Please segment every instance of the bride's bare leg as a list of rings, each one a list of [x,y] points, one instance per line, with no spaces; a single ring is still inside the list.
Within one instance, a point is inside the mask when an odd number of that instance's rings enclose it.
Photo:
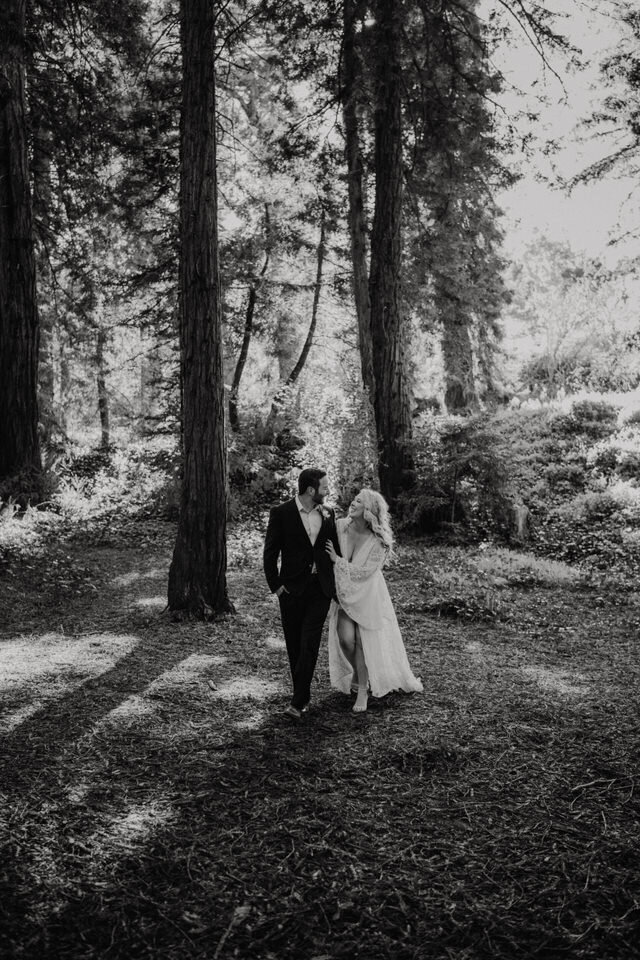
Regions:
[[[357,698],[353,708],[353,712],[362,712],[366,711],[368,702],[368,673],[362,645],[362,641],[357,626],[355,629],[355,665],[358,688]]]
[[[350,664],[354,672],[354,680],[356,673],[355,653],[356,637],[355,623],[347,615],[343,610],[339,610],[338,614],[337,629],[340,645],[343,653]]]

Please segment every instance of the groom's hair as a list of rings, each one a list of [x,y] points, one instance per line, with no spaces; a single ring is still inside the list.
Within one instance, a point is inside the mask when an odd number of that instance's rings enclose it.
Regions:
[[[298,493],[303,494],[310,485],[312,487],[317,491],[321,479],[326,476],[326,471],[315,468],[305,468],[300,474],[298,478]]]

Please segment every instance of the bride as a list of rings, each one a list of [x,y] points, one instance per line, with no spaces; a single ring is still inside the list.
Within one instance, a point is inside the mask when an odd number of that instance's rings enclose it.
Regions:
[[[357,688],[357,697],[353,710],[360,713],[366,710],[369,690],[373,696],[380,697],[393,690],[410,692],[423,691],[422,683],[411,671],[393,606],[381,568],[393,552],[393,538],[386,501],[378,492],[364,488],[354,499],[349,508],[348,517],[337,521],[338,536],[342,557],[338,556],[332,544],[328,542],[326,549],[334,565],[337,603],[333,600],[329,616],[329,664],[331,685],[346,693]]]

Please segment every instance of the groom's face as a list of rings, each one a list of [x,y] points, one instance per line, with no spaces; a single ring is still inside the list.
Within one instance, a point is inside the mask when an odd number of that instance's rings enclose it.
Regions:
[[[317,504],[322,504],[329,491],[328,478],[325,476],[320,479],[317,490],[313,489],[313,501]]]

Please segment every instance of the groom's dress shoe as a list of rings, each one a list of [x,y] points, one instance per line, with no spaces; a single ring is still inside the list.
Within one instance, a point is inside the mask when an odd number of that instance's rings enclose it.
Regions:
[[[284,715],[295,721],[300,721],[302,716],[302,712],[293,706],[289,704],[284,710]]]

